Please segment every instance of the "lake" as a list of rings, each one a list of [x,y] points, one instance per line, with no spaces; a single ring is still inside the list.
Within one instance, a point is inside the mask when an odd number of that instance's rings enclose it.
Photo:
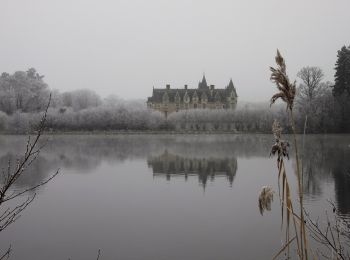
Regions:
[[[48,184],[38,190],[36,199],[23,213],[19,220],[0,234],[1,251],[11,244],[13,249],[12,259],[60,260],[65,259],[96,259],[98,250],[102,249],[100,259],[160,259],[168,260],[181,259],[271,259],[280,248],[285,234],[280,230],[281,220],[277,177],[276,158],[268,156],[274,140],[272,135],[69,135],[43,136],[49,141],[34,164],[18,182],[16,188],[26,188],[43,180],[60,168],[60,174]],[[300,141],[303,157],[305,205],[312,216],[323,216],[330,207],[327,199],[335,202],[341,215],[345,218],[350,217],[350,135],[311,135]],[[6,168],[8,160],[16,158],[24,150],[26,136],[0,136],[0,168]],[[272,210],[259,214],[258,197],[262,186],[272,186],[275,192]],[[295,163],[292,156],[286,163],[289,182],[293,186],[292,193],[296,193]]]

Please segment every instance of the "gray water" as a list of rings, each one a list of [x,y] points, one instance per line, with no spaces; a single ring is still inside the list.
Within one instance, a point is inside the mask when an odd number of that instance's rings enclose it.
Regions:
[[[194,259],[270,259],[280,249],[284,236],[280,229],[281,220],[278,193],[276,158],[269,157],[270,148],[274,140],[272,135],[167,135],[75,136],[45,136],[50,140],[37,160],[18,183],[16,188],[26,188],[43,180],[60,168],[60,174],[48,184],[38,190],[36,199],[23,213],[19,220],[0,234],[1,251],[11,244],[13,249],[12,259],[51,259],[96,259],[98,250],[101,249],[101,259]],[[342,217],[350,217],[350,135],[324,136],[306,136],[303,153],[305,205],[313,216],[322,216],[329,207],[327,200],[334,200]],[[26,137],[21,136],[0,136],[0,168],[6,167],[8,160],[16,158],[23,151]],[[266,185],[270,186],[276,191],[272,209],[261,215],[258,208],[258,196],[262,186]],[[293,157],[287,163],[287,170],[294,195],[296,191]]]

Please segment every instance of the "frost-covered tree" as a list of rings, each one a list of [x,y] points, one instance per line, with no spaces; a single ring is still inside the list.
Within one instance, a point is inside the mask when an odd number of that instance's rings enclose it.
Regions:
[[[99,106],[102,102],[100,96],[93,91],[91,90],[86,89],[82,89],[80,90],[76,90],[72,92],[71,91],[72,106],[75,111],[85,109],[91,107],[95,107]]]
[[[327,117],[331,118],[330,112],[333,108],[333,104],[330,99],[332,99],[331,91],[331,87],[332,83],[328,82],[323,82],[324,76],[323,71],[318,67],[304,67],[298,72],[297,76],[300,78],[301,82],[297,90],[296,103],[295,107],[298,111],[299,122],[300,128],[307,127],[306,132],[328,132],[325,128],[326,122]],[[307,123],[305,126],[305,122]]]
[[[56,102],[59,104],[63,107],[72,107],[74,111],[78,111],[84,109],[86,109],[92,107],[97,107],[101,105],[102,103],[101,97],[98,94],[91,90],[87,89],[78,89],[80,90],[76,90],[68,92],[63,92],[63,93],[59,95],[59,101]]]
[[[49,92],[47,84],[43,80],[44,76],[38,74],[34,68],[31,68],[27,71],[17,71],[11,75],[7,73],[2,73],[0,80],[0,109],[6,113],[11,114],[18,110],[26,112],[42,111],[44,108],[49,96]]]
[[[304,67],[298,72],[297,76],[301,79],[302,83],[299,86],[298,90],[298,94],[299,98],[303,100],[305,102],[310,102],[310,103],[320,95],[321,95],[324,90],[325,85],[322,82],[324,75],[323,71],[318,67]]]
[[[105,98],[104,97],[103,104],[103,105],[110,106],[115,106],[119,104],[123,103],[123,100],[117,96],[115,95],[110,95]]]
[[[15,92],[13,87],[10,82],[10,75],[7,73],[2,73],[0,77],[0,110],[8,114],[12,114],[16,109],[15,96]]]

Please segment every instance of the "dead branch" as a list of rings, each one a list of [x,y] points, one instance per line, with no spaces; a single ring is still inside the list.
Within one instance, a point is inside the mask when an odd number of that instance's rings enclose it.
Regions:
[[[336,259],[349,259],[349,252],[345,251],[345,245],[349,246],[350,227],[347,222],[337,215],[336,211],[337,211],[334,203],[330,202],[333,208],[333,221],[331,221],[329,217],[328,212],[326,212],[326,224],[324,228],[319,224],[319,220],[313,220],[308,212],[304,208],[305,215],[306,227],[311,231],[311,235],[314,240],[328,248],[331,252],[336,254]],[[322,256],[326,258],[331,259],[331,257],[326,255],[321,252]]]
[[[12,250],[11,245],[6,251],[0,258],[0,260],[2,260],[9,259],[10,255],[10,254]]]
[[[28,188],[18,191],[14,189],[16,182],[26,173],[26,169],[37,159],[46,142],[42,145],[38,144],[44,130],[47,116],[47,112],[51,101],[51,94],[49,100],[39,124],[36,134],[33,140],[32,140],[31,136],[28,137],[24,154],[22,158],[16,160],[16,163],[13,169],[11,159],[8,163],[7,169],[2,171],[3,182],[0,186],[0,232],[16,221],[20,217],[20,213],[30,204],[32,203],[36,196],[36,192],[34,195],[29,195],[23,202],[16,202],[15,206],[11,206],[4,208],[5,204],[30,192],[37,190],[37,188],[46,184],[59,174],[59,169],[55,173],[45,180]],[[12,249],[10,248],[0,258],[0,260],[8,258]]]

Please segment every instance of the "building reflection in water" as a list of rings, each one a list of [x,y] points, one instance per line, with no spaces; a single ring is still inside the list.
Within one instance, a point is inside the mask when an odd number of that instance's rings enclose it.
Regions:
[[[197,158],[183,157],[176,154],[169,153],[166,149],[163,154],[159,156],[149,157],[147,161],[148,162],[148,166],[152,168],[153,172],[153,176],[158,177],[164,176],[168,181],[173,177],[180,176],[184,176],[185,180],[187,180],[189,176],[198,176],[199,183],[204,187],[206,187],[208,180],[213,181],[217,177],[226,177],[232,187],[234,178],[236,174],[237,170],[237,160],[235,157],[227,158],[215,158],[211,157],[207,158]]]
[[[273,135],[263,135],[181,136],[161,136],[157,135],[151,136],[102,136],[98,135],[80,136],[54,136],[46,146],[33,164],[27,169],[27,173],[16,182],[16,188],[27,188],[44,180],[60,167],[61,174],[72,173],[86,174],[95,173],[103,162],[114,164],[136,159],[147,160],[148,166],[152,168],[154,176],[161,176],[169,179],[176,176],[182,176],[186,179],[190,176],[197,176],[204,188],[208,181],[213,180],[217,177],[225,177],[232,186],[237,169],[237,157],[250,160],[255,165],[254,158],[263,158],[268,160],[269,149],[273,139]],[[304,194],[306,199],[334,199],[341,214],[350,216],[350,135],[331,135],[327,136],[315,135],[310,135],[305,138],[305,144],[302,155],[303,179]],[[26,143],[26,137],[10,136],[0,136],[0,170],[7,169],[9,160],[12,161],[14,168],[16,159],[21,157]],[[269,162],[272,172],[275,172],[275,164]],[[256,171],[259,171],[259,167],[256,163]],[[3,177],[0,173],[0,184]],[[291,160],[293,160],[293,154],[291,150]]]

